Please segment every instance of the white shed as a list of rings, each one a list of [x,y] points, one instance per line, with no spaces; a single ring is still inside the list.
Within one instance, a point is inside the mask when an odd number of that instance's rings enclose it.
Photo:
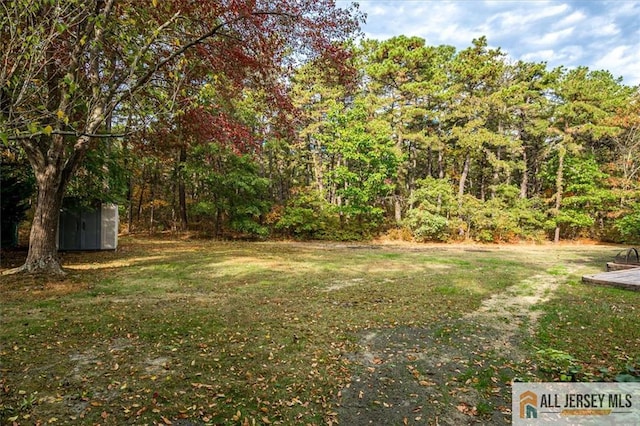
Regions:
[[[119,217],[117,205],[109,203],[102,203],[93,208],[73,208],[65,207],[61,210],[58,231],[58,249],[64,251],[99,250],[116,250],[118,242]]]

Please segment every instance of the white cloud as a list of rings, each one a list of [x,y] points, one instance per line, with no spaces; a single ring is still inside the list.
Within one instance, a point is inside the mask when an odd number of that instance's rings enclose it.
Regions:
[[[627,17],[640,14],[640,3],[636,1],[625,1],[615,0],[613,1],[605,1],[604,4],[607,10],[607,15],[615,17]]]
[[[563,4],[550,7],[544,7],[544,2],[539,2],[534,10],[524,2],[515,8],[502,12],[496,14],[488,18],[487,22],[493,25],[506,29],[521,30],[528,27],[533,24],[554,17],[563,13],[569,9],[569,5]]]
[[[368,10],[368,15],[371,16],[383,16],[387,15],[388,11],[388,9],[384,7],[380,6],[375,6]]]
[[[584,56],[584,50],[581,46],[572,45],[557,49],[545,49],[532,52],[521,55],[520,58],[525,61],[536,62],[547,62],[551,68],[563,65],[569,68],[575,67],[574,63]]]
[[[486,35],[490,46],[501,47],[511,58],[532,61],[546,61],[550,67],[563,66],[570,68],[585,65],[592,69],[607,69],[616,76],[623,75],[627,84],[639,84],[640,56],[640,0],[593,0],[585,1],[553,0],[398,0],[392,1],[360,0],[360,9],[368,15],[368,23],[363,27],[366,37],[384,39],[399,35],[423,37],[429,45],[447,44],[462,49],[470,46],[472,39]],[[352,0],[336,0],[340,3],[347,3]]]
[[[583,65],[579,62],[585,57],[584,53],[585,49],[581,46],[577,45],[570,45],[560,49],[559,60],[564,62],[562,65],[573,67],[576,65]]]
[[[615,23],[609,22],[603,19],[593,19],[590,26],[584,30],[587,31],[593,36],[611,36],[616,35],[620,33],[619,29]]]
[[[542,61],[549,62],[556,61],[558,57],[555,51],[551,49],[542,50],[528,53],[522,55],[521,59],[525,61],[538,62]]]
[[[549,7],[541,7],[543,2],[529,2],[529,4],[525,10],[528,10],[530,16],[527,16],[527,20],[532,21],[538,21],[558,16],[570,10],[571,8],[569,5],[564,3]],[[532,6],[536,6],[534,9],[536,13],[532,13]],[[546,2],[551,4],[554,2]]]
[[[632,85],[636,85],[640,84],[640,51],[637,46],[623,45],[616,47],[597,60],[594,64],[595,69],[609,69],[615,77],[624,76],[624,83]]]
[[[570,37],[574,31],[574,27],[570,27],[565,29],[544,34],[541,38],[530,39],[530,43],[537,45],[555,45],[564,41],[570,40],[569,36]]]
[[[569,26],[573,26],[585,20],[587,17],[582,11],[576,11],[557,22],[554,26],[554,28],[563,28]]]
[[[608,52],[605,56],[596,61],[594,65],[603,68],[612,62],[626,62],[630,61],[630,57],[626,53],[630,50],[630,46],[619,46]]]

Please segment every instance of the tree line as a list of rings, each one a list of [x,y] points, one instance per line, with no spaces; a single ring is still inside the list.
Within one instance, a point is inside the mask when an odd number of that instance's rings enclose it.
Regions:
[[[472,240],[489,242],[589,237],[609,241],[637,241],[640,234],[640,154],[638,89],[626,86],[607,71],[592,71],[584,67],[548,69],[544,63],[510,62],[499,49],[490,48],[485,38],[474,40],[469,48],[457,52],[452,46],[427,46],[421,38],[400,36],[385,41],[369,40],[350,46],[349,69],[333,74],[319,61],[299,67],[286,85],[292,103],[281,109],[260,92],[246,87],[232,94],[208,83],[196,86],[188,109],[170,114],[165,122],[155,122],[125,143],[112,147],[103,160],[121,162],[105,168],[120,173],[118,182],[110,184],[122,205],[127,229],[133,231],[192,230],[216,237],[289,237],[305,239],[359,240],[387,234],[397,238],[431,241]],[[76,186],[78,193],[89,187],[86,180]]]
[[[158,3],[142,6],[127,1],[63,2],[52,0],[40,4],[12,1],[0,33],[6,46],[0,78],[0,137],[3,142],[3,190],[13,188],[25,195],[30,181],[35,188],[31,246],[40,248],[30,263],[36,270],[52,251],[49,231],[65,198],[81,205],[110,200],[119,203],[124,232],[192,231],[215,237],[357,240],[383,235],[420,241],[472,240],[490,242],[588,237],[608,241],[637,241],[640,234],[640,92],[604,70],[550,68],[544,63],[513,61],[482,37],[460,51],[451,46],[430,46],[417,36],[353,42],[361,18],[356,9],[336,9],[332,1],[312,2],[303,8],[296,2],[248,2]],[[33,173],[23,173],[27,161]]]

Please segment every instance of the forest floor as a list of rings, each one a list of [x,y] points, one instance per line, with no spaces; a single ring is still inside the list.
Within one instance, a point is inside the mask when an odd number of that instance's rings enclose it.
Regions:
[[[164,424],[183,425],[252,424],[435,425],[511,423],[511,384],[514,380],[531,381],[552,380],[609,381],[619,374],[634,374],[640,364],[640,293],[581,284],[580,276],[600,270],[621,248],[607,245],[436,245],[396,243],[361,244],[274,242],[256,243],[126,237],[115,252],[63,253],[63,262],[68,274],[63,278],[4,276],[0,277],[0,424]],[[2,252],[0,271],[20,264],[24,252]]]

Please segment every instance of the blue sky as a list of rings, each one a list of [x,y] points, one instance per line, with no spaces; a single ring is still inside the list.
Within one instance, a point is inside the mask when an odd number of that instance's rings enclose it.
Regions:
[[[485,35],[491,47],[499,47],[512,58],[535,62],[546,61],[550,68],[561,65],[571,68],[583,65],[595,70],[607,69],[616,77],[623,77],[625,85],[640,85],[640,1],[630,0],[599,1],[593,0],[571,1],[541,0],[454,0],[450,1],[424,0],[360,0],[360,10],[367,14],[367,21],[362,28],[367,38],[386,39],[397,35],[418,36],[425,39],[428,45],[448,44],[460,49],[468,47],[473,39]],[[338,0],[338,5],[350,3]]]

